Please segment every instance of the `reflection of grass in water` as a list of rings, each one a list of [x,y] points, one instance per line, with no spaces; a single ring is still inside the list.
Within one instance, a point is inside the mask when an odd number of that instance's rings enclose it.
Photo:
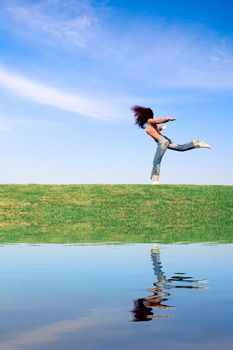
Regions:
[[[0,185],[0,242],[43,242],[58,243],[91,242],[152,242],[157,241],[164,242],[179,242],[184,241],[189,242],[218,241],[233,242],[233,217],[232,213],[233,195],[233,186],[162,185],[158,186],[144,185]]]

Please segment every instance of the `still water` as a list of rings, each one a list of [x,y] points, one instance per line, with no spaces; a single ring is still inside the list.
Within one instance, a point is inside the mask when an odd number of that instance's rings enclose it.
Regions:
[[[213,244],[169,245],[133,244],[121,245],[5,245],[0,247],[0,350],[14,350],[41,349],[45,350],[76,349],[137,349],[148,348],[155,349],[206,350],[233,349],[233,285],[232,281],[233,263],[233,245]]]

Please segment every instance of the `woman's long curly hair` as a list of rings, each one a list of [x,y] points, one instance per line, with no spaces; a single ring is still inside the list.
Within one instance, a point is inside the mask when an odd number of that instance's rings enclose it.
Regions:
[[[142,128],[146,128],[144,126],[148,119],[153,118],[153,112],[151,108],[142,107],[137,105],[136,105],[132,107],[131,106],[131,110],[134,114],[135,120],[135,124]]]

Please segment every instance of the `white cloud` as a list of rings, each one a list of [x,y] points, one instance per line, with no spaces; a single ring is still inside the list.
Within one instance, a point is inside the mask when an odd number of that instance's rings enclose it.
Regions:
[[[149,19],[142,16],[138,17],[134,14],[125,20],[124,14],[118,12],[116,16],[113,8],[109,8],[102,2],[96,2],[95,6],[88,0],[46,0],[35,2],[24,1],[19,4],[16,0],[2,10],[9,26],[27,37],[29,36],[39,42],[61,50],[65,50],[69,47],[76,52],[78,62],[86,57],[95,65],[98,72],[99,63],[106,65],[107,71],[119,72],[120,76],[126,80],[126,84],[135,83],[145,83],[148,87],[164,88],[233,90],[233,44],[231,40],[211,31],[207,28],[192,24],[175,24],[159,18]],[[81,58],[78,54],[81,50],[86,56]]]
[[[95,329],[105,326],[110,325],[113,327],[117,322],[117,318],[111,316],[116,314],[116,310],[92,309],[89,314],[83,316],[78,319],[68,320],[64,320],[51,324],[43,325],[37,328],[16,333],[9,339],[4,340],[0,342],[1,350],[24,350],[30,347],[37,346],[46,346],[46,344],[58,341],[70,333],[79,332],[85,332],[86,328],[90,330],[95,334]],[[99,318],[100,313],[103,317]]]
[[[185,26],[166,23],[159,21],[156,23],[132,23],[124,34],[116,35],[115,40],[112,40],[112,34],[106,34],[105,53],[108,58],[114,62],[120,64],[128,75],[139,81],[145,81],[152,86],[170,88],[224,89],[229,90],[233,90],[233,43],[216,34],[213,34],[206,29],[194,26]]]
[[[117,105],[114,108],[114,101],[95,99],[71,93],[33,81],[20,75],[15,74],[0,66],[0,86],[1,86],[14,92],[18,95],[20,95],[38,103],[51,106],[93,118],[105,120],[116,119],[120,116]]]
[[[90,5],[88,0],[81,0],[77,1],[71,0],[66,1],[60,0],[48,0],[34,3],[28,3],[17,5],[17,2],[12,4],[6,8],[6,12],[9,18],[19,24],[19,30],[30,36],[33,31],[38,37],[38,34],[42,34],[42,40],[46,42],[48,40],[54,40],[60,44],[58,45],[68,45],[84,49],[96,36],[98,29],[98,17]]]

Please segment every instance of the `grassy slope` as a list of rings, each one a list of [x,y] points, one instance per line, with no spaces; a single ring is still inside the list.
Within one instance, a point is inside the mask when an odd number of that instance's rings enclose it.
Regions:
[[[233,186],[162,185],[158,186],[142,185],[0,185],[0,242],[26,242],[37,243],[41,242],[60,243],[89,242],[176,242],[187,241],[191,242],[212,241],[218,241],[233,242],[233,217],[232,213],[233,201]]]

